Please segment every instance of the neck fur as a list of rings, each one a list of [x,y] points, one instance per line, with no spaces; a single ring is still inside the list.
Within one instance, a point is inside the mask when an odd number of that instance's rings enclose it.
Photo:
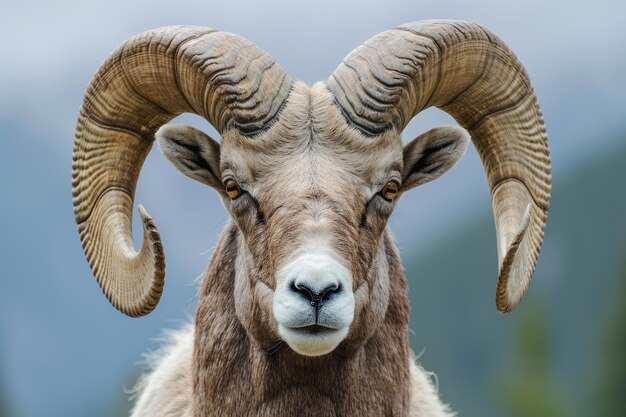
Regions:
[[[352,416],[356,415],[405,416],[408,412],[410,383],[409,364],[411,356],[408,343],[408,300],[406,294],[406,284],[395,245],[386,231],[381,239],[382,248],[378,256],[385,256],[389,284],[389,300],[382,322],[372,331],[361,337],[367,340],[352,347],[341,345],[332,353],[319,357],[305,357],[294,352],[284,343],[278,343],[268,349],[248,334],[237,317],[234,300],[235,264],[240,236],[237,228],[232,224],[225,229],[211,262],[200,291],[197,311],[193,363],[194,416],[248,416],[267,417],[279,415],[308,416]]]

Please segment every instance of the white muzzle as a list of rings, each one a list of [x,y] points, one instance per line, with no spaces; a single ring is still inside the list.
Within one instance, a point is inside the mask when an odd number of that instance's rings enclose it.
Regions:
[[[297,258],[279,270],[277,274],[277,286],[273,301],[273,312],[278,324],[278,332],[285,342],[297,353],[308,356],[321,356],[334,350],[347,335],[354,316],[354,298],[351,279],[349,271],[329,254],[309,253]]]

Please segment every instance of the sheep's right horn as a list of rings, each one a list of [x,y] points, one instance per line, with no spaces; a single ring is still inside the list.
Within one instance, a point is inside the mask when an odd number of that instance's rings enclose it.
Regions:
[[[353,51],[336,70],[327,83],[348,122],[367,136],[375,137],[389,129],[402,130],[415,115],[425,108],[436,106],[447,112],[469,131],[483,162],[491,193],[497,233],[500,272],[496,292],[497,309],[507,313],[518,304],[531,279],[542,242],[550,199],[550,158],[544,122],[526,71],[512,52],[497,36],[478,25],[459,21],[425,21],[408,24],[375,36]]]
[[[104,62],[87,89],[78,119],[73,156],[73,206],[85,254],[96,278],[106,296],[117,309],[130,316],[142,316],[152,311],[158,302],[163,288],[165,262],[159,234],[147,212],[140,205],[139,210],[143,221],[144,238],[140,253],[135,252],[131,234],[132,209],[135,189],[142,164],[152,145],[155,131],[178,114],[190,112],[203,116],[221,133],[230,129],[236,129],[245,136],[252,136],[267,129],[277,117],[291,89],[292,81],[267,53],[248,41],[238,36],[205,28],[180,26],[160,28],[136,36],[125,42]]]

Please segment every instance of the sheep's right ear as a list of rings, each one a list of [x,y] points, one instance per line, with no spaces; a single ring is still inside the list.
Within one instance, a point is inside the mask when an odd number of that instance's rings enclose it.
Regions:
[[[189,126],[179,125],[165,125],[158,130],[155,135],[160,149],[164,156],[182,173],[188,177],[219,190],[223,189],[219,168],[220,158],[220,146],[217,142],[201,131]]]

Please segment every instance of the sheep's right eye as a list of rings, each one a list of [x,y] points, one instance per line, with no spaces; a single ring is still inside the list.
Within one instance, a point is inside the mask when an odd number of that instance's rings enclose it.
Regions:
[[[230,179],[225,181],[224,185],[226,192],[232,200],[234,200],[241,196],[243,192],[240,186],[235,180]]]
[[[397,195],[399,190],[399,185],[397,181],[393,180],[387,183],[380,192],[380,195],[386,200],[390,202],[392,202]]]

